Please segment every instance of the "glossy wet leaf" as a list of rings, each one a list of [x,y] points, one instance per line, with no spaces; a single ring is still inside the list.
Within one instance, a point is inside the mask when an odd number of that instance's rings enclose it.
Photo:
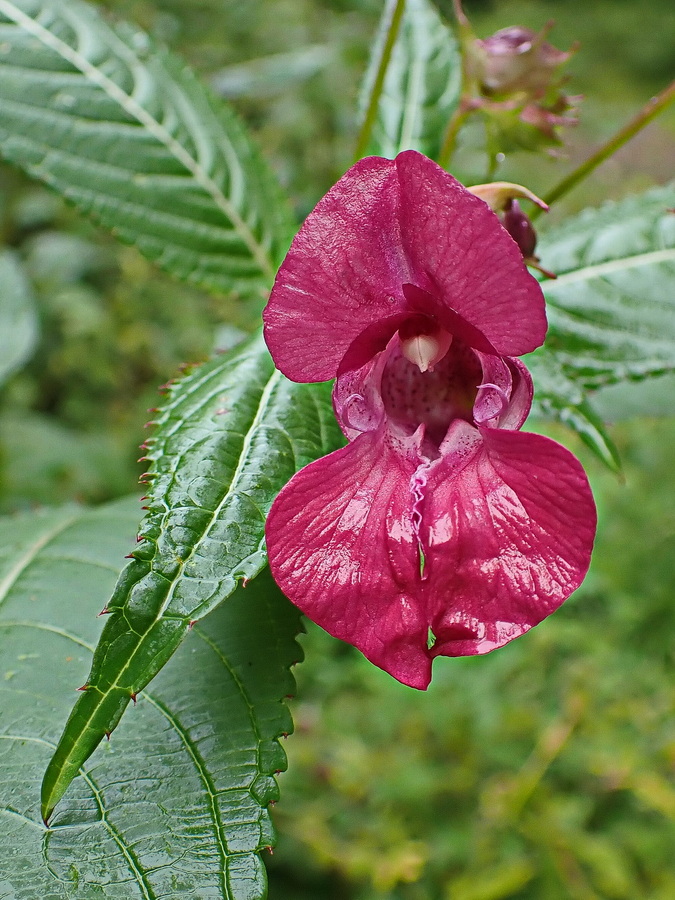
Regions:
[[[79,0],[0,0],[0,151],[5,158],[51,186],[79,208],[175,276],[206,288],[244,293],[266,291],[295,228],[281,192],[236,115],[197,80],[183,62],[155,45],[148,35],[132,27],[112,27],[93,8]]]
[[[599,417],[594,413],[588,393],[602,386],[629,380],[637,381],[675,371],[675,214],[675,185],[661,187],[584,213],[542,233],[538,250],[544,266],[557,274],[557,280],[543,282],[550,328],[544,347],[524,359],[535,375],[535,411],[558,418],[573,428],[611,467],[616,467],[617,455]]]
[[[203,900],[254,900],[265,896],[266,876],[258,851],[274,842],[267,807],[279,795],[273,773],[285,767],[285,756],[276,739],[293,727],[282,697],[294,690],[289,666],[301,656],[295,639],[300,619],[267,575],[236,591],[229,603],[194,628],[177,654],[113,735],[80,772],[46,829],[40,817],[38,782],[57,739],[74,692],[86,676],[101,621],[95,615],[113,587],[124,550],[136,529],[138,502],[135,498],[93,510],[71,507],[0,519],[0,845],[0,898],[66,900],[199,897]]]
[[[265,567],[264,532],[265,517],[276,494],[298,469],[342,443],[332,410],[328,385],[294,385],[275,370],[261,337],[255,336],[240,347],[201,366],[170,387],[168,397],[156,419],[156,430],[147,450],[149,465],[147,515],[141,526],[131,562],[122,572],[107,606],[110,615],[95,653],[87,688],[77,702],[45,777],[43,788],[43,810],[48,816],[79,768],[104,736],[115,728],[131,698],[155,676],[185,638],[192,624],[233,594],[238,584],[254,578]]]
[[[542,235],[539,250],[543,265],[557,274],[557,280],[543,283],[550,322],[545,351],[554,355],[568,375],[588,389],[630,378],[639,379],[675,370],[675,216],[672,211],[675,201],[675,185],[653,189],[643,194],[587,211]]]
[[[0,253],[0,384],[25,362],[34,348],[38,331],[37,318],[31,289],[20,263],[16,256],[9,251]]]
[[[400,28],[387,70],[367,153],[392,158],[404,149],[415,149],[433,158],[438,155],[446,126],[459,101],[461,73],[461,62],[454,35],[429,0],[407,0]],[[363,116],[371,93],[388,22],[388,11],[385,10],[378,39],[375,44],[371,63],[365,78],[360,100]]]

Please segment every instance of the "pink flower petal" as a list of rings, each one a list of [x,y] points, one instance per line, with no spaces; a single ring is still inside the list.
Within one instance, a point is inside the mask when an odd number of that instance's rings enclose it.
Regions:
[[[417,542],[412,519],[413,506],[409,483],[416,465],[389,445],[384,431],[364,433],[347,446],[300,470],[276,498],[267,521],[266,534],[269,559],[274,578],[291,601],[329,633],[358,647],[368,659],[404,683],[420,689],[426,688],[431,678],[431,660],[427,650],[428,619],[423,606]]]
[[[296,236],[281,267],[264,314],[266,340],[277,365],[289,378],[300,382],[332,379],[349,350],[349,367],[361,366],[384,346],[410,314],[424,313],[438,319],[477,349],[511,356],[530,351],[543,342],[546,326],[543,295],[537,281],[528,273],[518,247],[483,201],[474,196],[435,163],[415,151],[405,151],[394,161],[373,157],[362,160],[352,167],[316,206]]]
[[[547,326],[542,290],[524,266],[520,250],[512,239],[505,240],[506,232],[485,202],[475,197],[440,167],[415,151],[404,151],[395,160],[401,196],[401,229],[404,250],[415,272],[418,286],[433,293],[484,334],[501,355],[516,356],[533,350],[543,342]],[[422,283],[426,274],[431,286]]]
[[[596,523],[595,505],[581,464],[563,447],[541,435],[494,429],[481,429],[482,440],[458,462],[449,445],[460,440],[470,426],[457,422],[441,449],[442,459],[429,472],[422,533],[426,556],[425,577],[431,593],[429,603],[432,630],[437,639],[432,654],[452,656],[479,654],[495,649],[530,629],[558,607],[578,587],[588,569]]]
[[[289,378],[298,381],[320,381],[332,378],[351,343],[364,331],[384,321],[381,345],[366,353],[366,359],[385,345],[406,314],[407,308],[401,285],[411,279],[408,264],[403,255],[398,224],[398,189],[394,162],[372,156],[357,162],[329,191],[310,214],[295,238],[281,267],[264,313],[265,337],[276,364]]]

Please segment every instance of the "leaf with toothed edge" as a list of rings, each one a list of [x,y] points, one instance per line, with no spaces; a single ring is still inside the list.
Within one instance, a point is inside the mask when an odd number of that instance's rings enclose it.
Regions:
[[[328,385],[294,385],[277,372],[259,333],[231,352],[198,367],[169,388],[168,398],[157,416],[155,433],[146,446],[149,469],[147,515],[140,528],[139,541],[105,608],[110,615],[97,647],[85,689],[76,703],[43,781],[43,811],[48,816],[77,772],[107,732],[114,730],[130,700],[155,676],[184,639],[192,625],[233,594],[238,584],[253,578],[265,567],[264,532],[265,517],[275,496],[298,469],[344,443],[333,414]]]
[[[439,153],[445,129],[459,101],[461,84],[461,61],[457,44],[451,29],[446,25],[429,0],[407,0],[398,35],[394,44],[377,109],[377,113],[367,153],[392,158],[405,149],[415,149],[435,159]],[[386,4],[378,37],[369,68],[364,79],[359,102],[361,118],[365,116],[391,17],[391,4]]]
[[[549,329],[544,347],[523,358],[532,372],[535,385],[535,412],[569,424],[610,468],[619,469],[618,454],[592,404],[592,390],[622,381],[640,381],[675,371],[675,214],[675,185],[668,185],[588,211],[542,233],[538,249],[544,267],[556,273],[558,279],[542,283],[547,302]]]
[[[5,158],[51,186],[79,208],[175,276],[208,289],[260,295],[267,290],[295,229],[288,203],[235,113],[197,80],[182,61],[155,45],[148,35],[128,26],[112,27],[94,9],[79,0],[0,0],[0,152]]]
[[[265,572],[192,630],[181,648],[113,735],[81,770],[46,828],[41,821],[36,784],[57,739],[75,688],[84,679],[100,624],[95,615],[112,588],[125,547],[136,529],[138,500],[132,497],[91,511],[73,506],[0,519],[0,690],[0,898],[7,900],[79,900],[96,897],[124,900],[195,897],[205,900],[262,900],[266,895],[266,875],[259,853],[275,842],[267,806],[279,796],[274,774],[287,766],[278,738],[292,731],[292,720],[282,698],[295,690],[289,667],[302,657],[296,640],[301,618]]]

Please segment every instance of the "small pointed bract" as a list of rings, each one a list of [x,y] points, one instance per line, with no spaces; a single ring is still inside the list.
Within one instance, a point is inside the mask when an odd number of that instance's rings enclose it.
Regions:
[[[588,568],[596,524],[594,501],[582,467],[568,450],[543,436],[519,432],[532,403],[532,382],[524,365],[515,357],[533,350],[544,341],[546,322],[542,291],[524,264],[520,249],[487,205],[422,154],[407,150],[394,160],[367,158],[354,165],[318,204],[298,233],[278,274],[264,317],[266,341],[278,367],[293,381],[318,381],[335,377],[334,408],[348,445],[300,470],[279,494],[268,517],[266,536],[271,569],[282,590],[303,612],[333,635],[357,646],[371,661],[413,688],[427,688],[434,657],[487,653],[522,634],[557,608],[580,584]]]

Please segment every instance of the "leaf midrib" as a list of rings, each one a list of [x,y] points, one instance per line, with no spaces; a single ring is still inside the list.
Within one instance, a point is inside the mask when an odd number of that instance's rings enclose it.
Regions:
[[[203,540],[207,537],[210,529],[216,520],[225,503],[234,492],[234,486],[243,468],[253,435],[264,415],[267,405],[276,386],[281,378],[281,373],[276,369],[272,374],[261,395],[256,414],[245,436],[238,464],[227,491],[212,516],[209,525],[205,527],[201,538],[197,541],[188,557],[183,561],[179,570],[172,582],[166,598],[152,623],[140,638],[124,664],[117,673],[115,681],[108,688],[105,692],[99,691],[102,701],[115,690],[120,688],[120,680],[133,663],[149,631],[162,617],[172,598],[175,587],[179,581],[185,566]],[[75,750],[83,742],[83,737],[96,714],[95,709],[86,723],[79,728],[79,733],[74,741],[70,756],[75,755]],[[55,780],[56,785],[60,780],[60,774]]]
[[[185,567],[208,536],[226,504],[236,491],[236,486],[247,463],[253,437],[260,426],[274,391],[281,377],[281,373],[275,369],[262,392],[254,418],[244,437],[237,465],[229,484],[228,488],[213,513],[210,520],[203,530],[201,537],[195,542],[186,558],[181,561],[178,571],[172,580],[170,588],[155,621],[161,618],[173,599],[175,589],[183,574]]]
[[[44,533],[40,540],[30,546],[22,556],[21,555],[0,583],[0,607],[7,597],[10,591],[20,576],[30,564],[38,553],[79,518],[78,512],[60,521],[52,528]]]
[[[225,864],[229,856],[233,855],[229,850],[225,836],[223,825],[219,817],[215,801],[217,794],[206,765],[185,728],[171,711],[151,693],[144,691],[139,695],[152,706],[167,720],[183,744],[187,753],[191,759],[208,796],[211,816],[223,865],[221,874],[224,879]],[[36,628],[54,633],[84,648],[93,654],[95,647],[78,636],[52,625],[42,622],[18,621],[0,622],[0,627],[21,627]],[[239,688],[249,710],[253,732],[259,742],[261,738],[250,700],[243,686],[224,654],[199,629],[195,629],[195,635],[205,640],[214,651]],[[0,735],[0,739],[28,740],[46,745],[53,751],[57,746],[53,743],[40,738],[14,735]],[[21,817],[39,829],[44,830],[40,824],[12,810],[0,809],[0,813],[6,811]],[[95,791],[91,777],[82,767],[79,772]],[[229,897],[229,891],[223,879],[222,885],[224,898]],[[107,828],[109,824],[102,811],[102,820]],[[102,805],[97,801],[100,812]],[[143,869],[137,860],[138,868]],[[126,856],[121,846],[120,851]]]
[[[246,223],[213,180],[202,167],[169,132],[136,101],[74,49],[24,13],[8,0],[0,0],[0,11],[47,47],[54,51],[80,71],[84,77],[101,89],[144,127],[188,170],[195,180],[211,197],[216,205],[231,222],[266,277],[271,279],[274,275],[274,267],[270,258],[257,241]]]
[[[658,264],[665,262],[675,261],[675,248],[667,248],[636,255],[589,265],[582,268],[567,272],[557,276],[556,280],[549,283],[546,287],[546,291],[555,293],[556,289],[567,284],[612,274],[647,265]]]

